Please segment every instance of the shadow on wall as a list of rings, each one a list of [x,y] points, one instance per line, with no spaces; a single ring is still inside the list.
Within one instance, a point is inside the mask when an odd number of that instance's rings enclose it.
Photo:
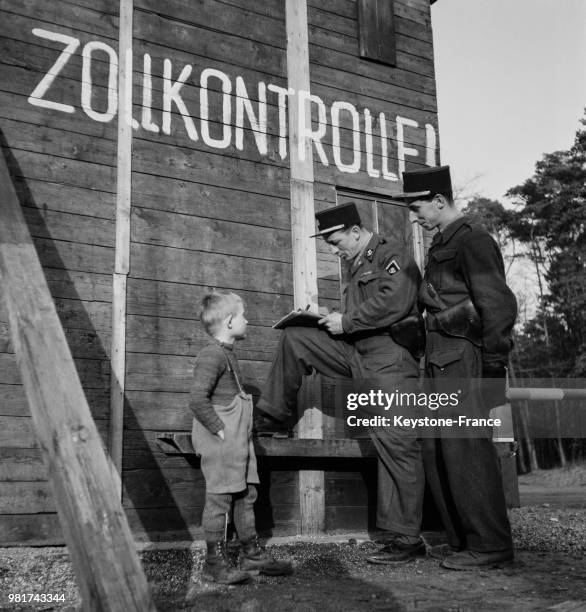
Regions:
[[[48,208],[46,203],[40,205],[35,201],[22,170],[0,129],[0,144],[8,165],[19,199],[72,353],[80,379],[96,424],[105,443],[107,439],[109,411],[110,360],[104,343],[109,341],[109,313],[111,306],[112,276],[108,274],[92,272],[92,262],[84,259],[84,244],[66,241],[53,240],[45,219]],[[192,539],[187,523],[174,500],[166,478],[153,452],[153,442],[140,427],[135,411],[140,409],[125,401],[125,443],[123,466],[123,505],[133,532],[142,531],[150,541],[162,540],[167,527],[172,530],[173,538],[188,541]],[[39,515],[39,525],[31,525],[26,535],[37,542],[48,538],[52,542],[64,540],[58,527],[53,524],[52,533],[47,533],[47,515]],[[147,488],[126,487],[126,480],[136,469],[148,471]],[[63,260],[60,248],[74,264],[68,266]],[[158,500],[164,500],[165,508],[158,511]],[[111,271],[113,256],[105,267]],[[93,322],[108,321],[97,328]],[[129,429],[130,436],[127,441],[126,434]],[[100,246],[100,253],[107,250]]]

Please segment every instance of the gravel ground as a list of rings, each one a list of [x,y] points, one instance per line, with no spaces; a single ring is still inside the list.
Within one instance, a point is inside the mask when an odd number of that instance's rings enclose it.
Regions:
[[[558,508],[545,504],[538,507],[526,507],[511,509],[510,514],[515,545],[518,550],[537,552],[541,553],[554,552],[563,552],[586,556],[586,510],[577,508]],[[586,490],[584,503],[586,507]]]
[[[513,509],[510,514],[517,551],[516,561],[511,567],[501,570],[462,572],[443,570],[434,559],[424,558],[396,568],[367,565],[363,557],[378,547],[372,542],[346,538],[337,542],[287,543],[268,547],[275,557],[292,561],[296,570],[292,576],[276,578],[255,576],[247,586],[225,587],[200,581],[199,572],[203,559],[203,550],[197,548],[142,551],[141,557],[158,609],[162,611],[187,610],[222,612],[364,611],[368,610],[458,612],[553,610],[560,612],[586,612],[586,494],[581,503],[549,503]],[[66,548],[0,548],[0,610],[79,610],[80,602]],[[17,605],[8,601],[8,593],[64,594],[64,602]],[[533,474],[530,487],[542,485]],[[577,487],[575,479],[567,486]],[[427,534],[429,541],[438,534]]]

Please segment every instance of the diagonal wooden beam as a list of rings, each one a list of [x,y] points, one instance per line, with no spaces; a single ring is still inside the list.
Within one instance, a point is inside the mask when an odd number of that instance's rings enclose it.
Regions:
[[[84,393],[35,248],[23,215],[4,155],[0,155],[0,273],[9,319],[11,335],[37,438],[52,487],[60,519],[84,603],[84,609],[113,611],[140,612],[155,610],[149,590],[119,498],[120,483],[118,475],[107,458]]]

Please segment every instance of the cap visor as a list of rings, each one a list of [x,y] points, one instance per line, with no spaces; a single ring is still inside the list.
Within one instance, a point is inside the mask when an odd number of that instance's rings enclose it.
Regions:
[[[310,238],[313,237],[322,236],[326,234],[332,233],[341,229],[345,228],[345,224],[340,224],[338,225],[324,229],[319,232],[315,234],[310,236]]]
[[[431,190],[425,190],[427,191],[409,192],[402,193],[396,194],[391,194],[391,199],[398,200],[410,200],[431,195]]]

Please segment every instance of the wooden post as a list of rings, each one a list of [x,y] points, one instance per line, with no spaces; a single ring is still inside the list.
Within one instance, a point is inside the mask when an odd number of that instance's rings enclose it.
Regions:
[[[302,535],[315,535],[321,533],[325,530],[325,480],[323,471],[315,470],[299,470],[299,477],[300,515],[301,531]],[[300,439],[323,439],[323,415],[320,408],[322,404],[321,383],[321,375],[315,374],[306,378],[300,391],[299,400],[305,409],[303,417],[299,424],[298,430]]]
[[[108,444],[109,454],[116,469],[120,474],[122,469],[125,372],[126,296],[127,277],[129,270],[130,245],[131,173],[132,125],[132,33],[133,0],[120,0],[119,39],[119,74],[118,85],[119,96],[117,165],[115,268],[113,278],[111,355],[110,404],[110,414]],[[119,496],[122,492],[120,487]]]
[[[55,501],[86,610],[136,611],[141,612],[155,610],[149,590],[119,498],[119,479],[104,452],[99,434],[93,420],[35,248],[33,244],[4,157],[0,158],[0,270],[13,343],[36,434],[52,487]]]
[[[317,309],[317,275],[315,239],[309,238],[314,232],[315,223],[314,206],[312,142],[300,129],[300,117],[302,113],[307,127],[311,124],[311,110],[305,96],[300,96],[300,92],[310,93],[308,28],[306,0],[286,0],[287,57],[288,87],[294,92],[289,98],[289,148],[290,170],[291,220],[293,259],[294,299],[295,307],[305,308],[308,304]],[[311,470],[300,470],[299,475],[301,534],[311,535],[323,531],[325,524],[325,491],[323,471]],[[318,378],[312,377],[314,387],[310,402],[298,424],[299,438],[323,438],[323,415],[316,407]]]

